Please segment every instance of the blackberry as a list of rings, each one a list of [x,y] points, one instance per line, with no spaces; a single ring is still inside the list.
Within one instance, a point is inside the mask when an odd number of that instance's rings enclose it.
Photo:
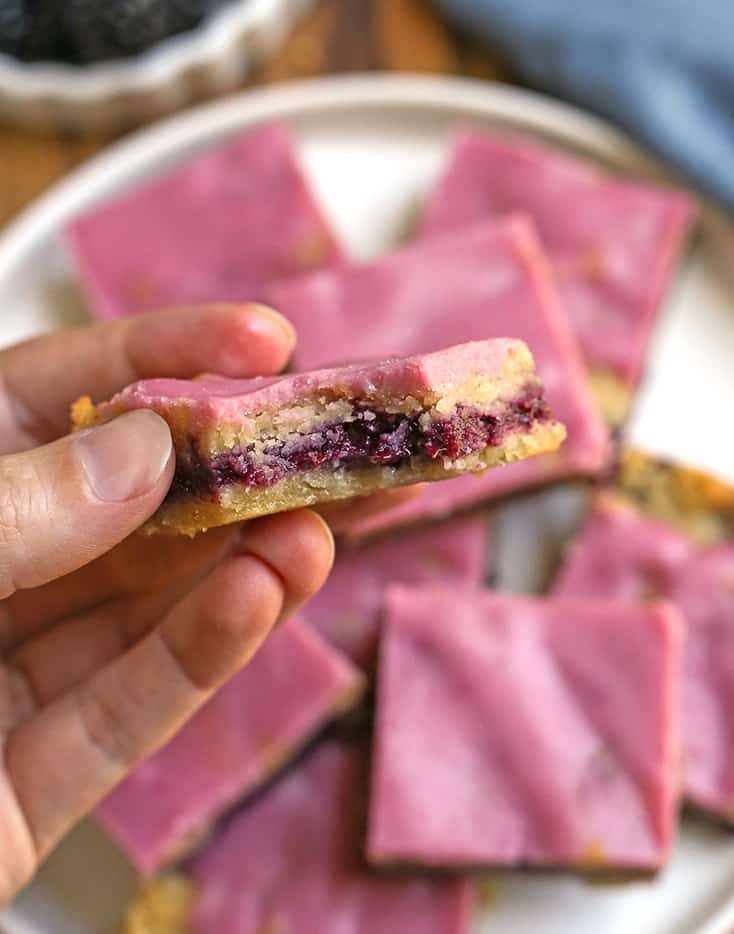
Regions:
[[[209,15],[232,0],[0,0],[0,51],[28,61],[43,60],[64,60],[80,64],[91,63],[136,55],[169,36],[195,28]]]
[[[199,25],[204,18],[223,6],[229,0],[168,0],[170,34],[178,33],[192,29]]]
[[[51,60],[62,59],[66,57],[63,42],[63,35],[61,27],[60,4],[57,0],[29,0],[29,7],[31,11],[31,22],[30,29],[25,38],[20,54],[23,59],[28,61]]]
[[[26,0],[0,0],[0,52],[18,57],[21,55],[23,45],[31,27],[31,14],[29,6]]]
[[[90,63],[134,55],[143,51],[170,34],[169,29],[168,3],[163,0],[67,0],[63,14],[64,29],[73,58],[80,63]]]

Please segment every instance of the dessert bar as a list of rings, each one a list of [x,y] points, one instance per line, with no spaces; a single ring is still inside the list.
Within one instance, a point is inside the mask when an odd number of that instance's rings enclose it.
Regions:
[[[532,217],[552,261],[564,307],[585,356],[596,392],[610,421],[619,423],[628,411],[633,391],[643,375],[652,329],[661,308],[695,210],[691,197],[683,191],[612,176],[586,160],[520,138],[469,130],[457,134],[447,166],[427,204],[422,226],[422,236],[433,236],[486,218],[521,211]]]
[[[191,534],[218,525],[420,481],[445,479],[556,450],[565,438],[565,429],[552,416],[526,345],[516,340],[487,340],[465,344],[435,353],[279,377],[238,380],[211,378],[196,381],[157,379],[135,383],[96,408],[87,397],[76,402],[72,415],[76,428],[85,428],[133,409],[148,408],[160,414],[171,426],[176,454],[176,471],[171,490],[147,529]]]
[[[435,518],[501,495],[569,477],[595,475],[605,466],[609,450],[607,432],[590,391],[576,343],[557,296],[550,269],[531,225],[520,217],[498,222],[486,222],[467,230],[405,248],[368,264],[319,272],[272,287],[269,301],[294,323],[299,337],[294,359],[299,368],[377,358],[389,353],[421,353],[434,351],[452,341],[513,337],[528,343],[554,416],[566,426],[569,438],[557,453],[487,474],[480,479],[471,477],[431,486],[412,502],[361,524],[362,533],[426,518]]]
[[[480,585],[488,572],[488,524],[485,518],[470,518],[429,525],[412,532],[379,540],[357,547],[346,542],[339,542],[334,566],[324,586],[303,608],[302,615],[330,642],[346,654],[356,663],[371,672],[375,666],[379,632],[385,592],[390,584],[399,583],[411,585],[438,581]]]
[[[156,934],[172,918],[172,934],[319,934],[469,934],[474,896],[469,882],[459,878],[393,878],[377,875],[365,866],[362,854],[367,771],[366,749],[361,745],[352,747],[328,741],[245,810],[234,817],[216,840],[192,862],[189,877],[166,877],[147,887],[129,913],[126,934]]]
[[[504,595],[470,588],[420,587],[390,589],[380,658],[367,856],[378,865],[414,864],[440,868],[538,866],[603,871],[651,872],[662,866],[669,853],[675,827],[679,768],[679,645],[682,626],[676,609],[666,604],[639,604],[583,599],[546,600]]]
[[[227,809],[258,787],[307,743],[329,721],[358,703],[364,686],[361,674],[342,656],[330,647],[305,623],[293,619],[271,635],[250,663],[214,696],[169,743],[135,769],[97,808],[97,819],[142,874],[149,875],[202,842],[215,820]]]
[[[71,223],[65,233],[93,316],[111,318],[178,305],[261,300],[268,281],[343,261],[343,254],[300,169],[288,131],[283,125],[273,124],[252,129],[131,190],[97,206]]]
[[[658,461],[638,451],[630,451],[623,460],[617,490],[597,494],[584,525],[570,547],[553,589],[558,596],[580,595],[629,600],[667,598],[679,608],[685,621],[682,698],[683,761],[683,789],[688,803],[727,822],[734,822],[734,670],[729,661],[734,655],[734,490],[700,471]]]

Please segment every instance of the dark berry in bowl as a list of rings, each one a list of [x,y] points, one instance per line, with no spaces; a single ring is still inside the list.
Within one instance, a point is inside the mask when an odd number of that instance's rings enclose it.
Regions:
[[[142,52],[168,35],[168,3],[163,0],[65,0],[63,16],[63,27],[74,59],[81,63],[92,63],[110,59],[123,58]]]
[[[144,52],[165,38],[197,28],[210,14],[235,0],[0,0],[0,51],[25,61],[56,60],[79,64],[88,64],[131,57]]]
[[[225,5],[226,0],[169,0],[170,29],[172,34],[192,29],[199,25],[203,19],[218,9]]]
[[[0,0],[0,52],[18,57],[22,54],[23,46],[31,27],[32,16],[27,0]]]
[[[27,0],[31,15],[30,27],[25,37],[21,54],[21,58],[27,61],[37,61],[58,59],[63,60],[69,56],[61,24],[61,14],[64,3],[57,0]]]

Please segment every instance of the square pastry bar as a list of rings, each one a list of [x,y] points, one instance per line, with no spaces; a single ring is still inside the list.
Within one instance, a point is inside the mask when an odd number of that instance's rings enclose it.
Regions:
[[[483,476],[432,486],[412,502],[362,525],[362,531],[444,515],[484,500],[567,477],[595,475],[604,467],[608,453],[608,435],[588,386],[578,347],[559,301],[550,269],[531,225],[522,218],[483,223],[470,229],[405,248],[371,263],[316,273],[271,288],[270,301],[295,324],[299,337],[295,360],[298,366],[309,367],[397,353],[430,353],[452,341],[510,337],[524,340],[531,349],[554,416],[566,426],[569,438],[558,453]]]
[[[222,813],[250,793],[290,760],[324,725],[359,702],[364,685],[361,675],[343,656],[330,647],[306,624],[294,619],[273,633],[250,663],[224,687],[163,748],[140,765],[100,804],[95,815],[141,873],[148,875],[199,845]]]
[[[166,419],[172,430],[176,454],[176,472],[170,493],[148,528],[190,534],[217,525],[426,480],[440,480],[556,450],[565,437],[565,428],[552,418],[527,347],[520,341],[487,339],[428,354],[286,376],[239,381],[216,378],[193,381],[161,379],[135,383],[98,408],[85,398],[74,404],[74,425],[85,427],[137,408],[150,408]]]
[[[304,934],[468,934],[471,926],[473,894],[470,884],[461,878],[383,877],[367,869],[362,852],[368,764],[366,749],[327,742],[309,754],[308,758],[230,821],[222,833],[193,862],[188,876],[163,877],[147,887],[130,910],[125,934]]]
[[[530,599],[471,589],[430,587],[389,590],[379,673],[367,856],[377,865],[423,865],[441,868],[534,866],[594,871],[652,872],[668,858],[676,820],[679,765],[679,653],[682,624],[676,610],[667,604],[629,605],[607,601]]]
[[[280,125],[269,125],[250,130],[133,189],[90,210],[67,227],[66,235],[93,315],[111,318],[173,306],[218,301],[255,301],[262,298],[265,285],[271,280],[339,262],[344,256],[301,171],[287,128]]]
[[[448,164],[426,206],[421,235],[431,236],[487,218],[522,210],[533,219],[552,262],[564,308],[582,348],[594,386],[610,421],[620,422],[627,413],[634,390],[643,375],[652,330],[672,278],[695,210],[692,198],[683,191],[610,175],[590,162],[524,139],[469,130],[457,134]]]
[[[679,608],[685,621],[682,694],[683,790],[689,804],[728,822],[734,822],[734,605],[734,489],[701,472],[655,460],[639,452],[628,452],[623,463],[617,489],[596,496],[584,525],[570,547],[553,590],[560,596],[582,595],[635,601],[665,597]]]
[[[302,614],[327,640],[349,656],[354,662],[371,672],[375,666],[385,592],[391,584],[415,585],[434,582],[482,585],[488,571],[489,549],[489,532],[487,520],[483,518],[469,518],[439,523],[358,546],[344,541],[338,543],[335,562],[329,577],[322,589],[303,607]]]

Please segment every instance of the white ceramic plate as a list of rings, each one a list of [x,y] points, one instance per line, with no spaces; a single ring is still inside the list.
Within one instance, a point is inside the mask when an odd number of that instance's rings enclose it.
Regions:
[[[458,122],[505,127],[538,134],[618,170],[662,179],[669,173],[606,125],[577,111],[529,93],[485,83],[425,78],[366,77],[321,80],[250,93],[182,116],[130,138],[76,173],[33,206],[0,239],[0,342],[5,343],[36,333],[82,321],[84,314],[58,232],[68,218],[108,194],[164,169],[168,164],[248,124],[269,119],[287,119],[300,139],[306,167],[340,233],[358,257],[372,256],[398,240],[443,161],[447,136]],[[650,372],[630,429],[633,440],[653,450],[700,464],[734,481],[734,447],[729,430],[734,393],[734,231],[713,206],[707,206],[701,229],[658,329]],[[598,888],[571,877],[516,874],[497,876],[476,930],[482,934],[727,934],[734,928],[734,838],[724,831],[691,821],[685,824],[672,866],[656,881]],[[124,861],[90,824],[84,824],[54,855],[36,882],[0,920],[8,934],[97,934],[111,929],[134,882]],[[543,568],[542,556],[529,557],[528,540],[553,537],[569,522],[569,493],[560,491],[500,510],[498,556],[503,585],[528,587],[516,574],[519,567]]]

